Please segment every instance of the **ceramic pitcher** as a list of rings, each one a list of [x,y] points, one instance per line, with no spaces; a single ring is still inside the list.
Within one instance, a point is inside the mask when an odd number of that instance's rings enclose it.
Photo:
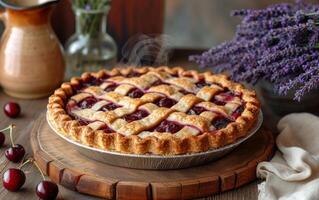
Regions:
[[[50,24],[51,13],[54,5],[59,0],[0,0],[0,2],[6,9],[0,12],[0,17],[5,25],[5,30],[2,36],[0,44],[0,84],[5,92],[10,95],[15,97],[32,99],[46,96],[52,93],[55,88],[62,82],[64,75],[65,65],[61,46]]]

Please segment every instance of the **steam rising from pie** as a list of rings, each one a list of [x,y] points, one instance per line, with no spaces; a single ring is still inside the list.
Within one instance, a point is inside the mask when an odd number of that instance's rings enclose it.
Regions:
[[[124,63],[131,66],[143,66],[147,65],[152,66],[159,66],[168,64],[171,51],[168,47],[172,42],[172,38],[166,35],[149,35],[141,34],[143,35],[134,36],[129,39],[122,49],[122,55],[123,57],[120,63]]]

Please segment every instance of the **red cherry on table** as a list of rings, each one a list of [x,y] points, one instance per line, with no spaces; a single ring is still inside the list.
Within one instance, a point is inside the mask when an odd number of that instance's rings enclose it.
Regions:
[[[10,167],[3,175],[3,187],[10,191],[14,192],[15,191],[19,190],[23,185],[25,183],[26,177],[23,171],[19,169],[11,168]]]
[[[36,193],[39,198],[43,200],[52,200],[56,199],[57,196],[59,191],[58,188],[58,186],[54,183],[50,181],[42,181],[37,185],[36,189]]]
[[[15,118],[18,117],[21,111],[19,104],[18,104],[14,102],[9,102],[5,104],[3,108],[4,112],[7,116],[11,118]]]
[[[5,151],[5,155],[7,158],[9,160],[15,163],[20,162],[23,158],[25,154],[25,150],[23,146],[19,144],[17,144],[9,148]]]
[[[5,137],[4,133],[0,132],[0,147],[2,147],[5,141]]]

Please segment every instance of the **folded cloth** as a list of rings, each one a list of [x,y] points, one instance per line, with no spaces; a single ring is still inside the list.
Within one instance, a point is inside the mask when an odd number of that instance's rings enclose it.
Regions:
[[[259,191],[259,200],[319,200],[319,118],[311,114],[303,113],[298,114],[291,114],[286,116],[280,120],[277,126],[280,132],[276,140],[278,150],[270,162],[261,162],[257,167],[257,176],[266,179],[265,182],[258,185]]]

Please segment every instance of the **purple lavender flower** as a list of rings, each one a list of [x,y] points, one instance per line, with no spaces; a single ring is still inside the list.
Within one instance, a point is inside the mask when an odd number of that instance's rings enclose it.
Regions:
[[[273,83],[280,94],[284,94],[289,90],[293,88],[297,89],[296,95],[296,99],[300,99],[306,92],[317,87],[319,78],[311,78],[319,74],[319,9],[319,5],[306,4],[302,1],[299,1],[294,4],[276,4],[261,10],[254,10],[250,9],[233,11],[231,14],[242,18],[242,22],[237,27],[235,36],[231,41],[224,43],[205,52],[201,55],[190,56],[190,60],[196,62],[202,67],[213,67],[217,72],[227,71],[233,80],[240,81],[245,81],[249,83],[255,83],[262,79],[268,80]]]

